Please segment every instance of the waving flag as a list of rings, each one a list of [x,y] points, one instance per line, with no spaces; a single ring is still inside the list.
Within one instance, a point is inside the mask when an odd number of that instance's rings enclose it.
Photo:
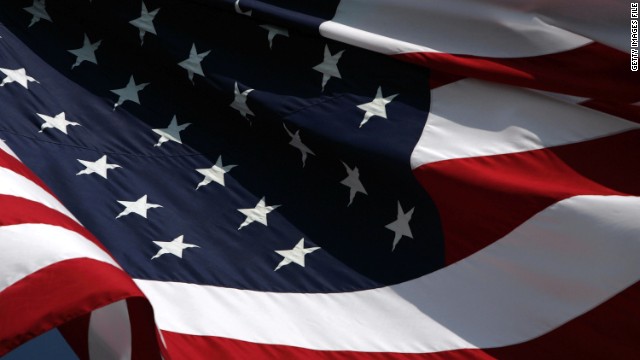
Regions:
[[[381,0],[370,1],[342,0],[331,20],[320,24],[320,32],[325,36],[403,59],[461,75],[560,92],[567,92],[587,97],[595,97],[616,100],[638,100],[637,89],[638,77],[630,73],[629,45],[627,31],[630,15],[629,1],[591,1],[577,5],[570,0],[546,1],[480,1],[472,0],[460,2],[407,0],[392,2]]]
[[[80,358],[253,359],[627,358],[640,354],[640,261],[640,156],[639,77],[630,70],[630,48],[620,40],[631,16],[626,3],[590,2],[579,11],[570,3],[476,1],[449,3],[410,1],[53,1],[4,1],[0,13],[0,124],[0,273],[0,354],[56,326]]]

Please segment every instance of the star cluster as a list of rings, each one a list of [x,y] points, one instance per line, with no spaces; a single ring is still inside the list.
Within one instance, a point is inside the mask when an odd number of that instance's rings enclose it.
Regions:
[[[443,267],[443,243],[436,206],[415,180],[408,160],[427,118],[429,103],[428,72],[421,78],[405,77],[417,69],[389,58],[310,35],[307,27],[271,23],[262,6],[251,8],[236,0],[188,12],[197,18],[185,18],[182,7],[197,6],[166,1],[106,1],[80,2],[70,7],[35,0],[30,7],[16,0],[15,12],[0,15],[13,18],[30,47],[21,58],[0,53],[0,70],[3,76],[0,98],[36,96],[46,100],[28,105],[33,116],[2,124],[7,131],[0,134],[33,170],[37,171],[77,216],[101,240],[133,277],[276,291],[340,291],[369,288],[405,281]],[[11,41],[15,30],[0,27],[1,41]],[[326,17],[329,3],[316,13]],[[56,171],[47,171],[55,161]]]

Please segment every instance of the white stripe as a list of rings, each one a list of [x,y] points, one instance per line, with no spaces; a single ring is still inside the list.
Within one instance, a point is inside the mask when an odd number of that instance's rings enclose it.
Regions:
[[[577,34],[548,24],[537,14],[531,11],[531,4],[523,5],[521,9],[511,0],[480,1],[476,0],[433,0],[429,1],[417,0],[341,0],[333,19],[320,25],[320,34],[326,37],[386,54],[427,51],[480,56],[508,58],[544,55],[573,49],[588,44],[591,40]],[[589,13],[590,21],[597,20],[599,13]]]
[[[142,280],[135,281],[153,303],[157,324],[161,329],[180,333],[226,337],[260,343],[289,345],[321,350],[346,350],[421,353],[466,348],[486,348],[510,345],[533,339],[592,309],[640,279],[640,199],[636,197],[604,196],[581,196],[562,201],[546,209],[497,242],[469,257],[439,271],[399,285],[351,293],[323,294],[271,293],[190,284]]]
[[[566,94],[559,93],[540,90],[532,89],[528,90],[544,95],[553,99],[562,101],[567,103],[574,104],[579,104],[586,101],[590,100],[589,98],[574,96]]]
[[[60,261],[77,258],[88,258],[104,262],[119,268],[115,261],[106,253],[92,242],[75,232],[56,226],[45,224],[19,224],[19,225],[0,226],[0,274],[4,274],[0,279],[0,292],[4,289],[28,275],[45,267]]]
[[[79,221],[53,196],[31,180],[8,169],[0,167],[0,195],[9,195],[19,197],[40,203],[65,215],[79,223]]]
[[[575,143],[640,128],[640,124],[632,122],[581,106],[550,98],[544,95],[528,90],[466,79],[432,90],[430,112],[424,129],[411,157],[411,164],[413,168],[436,161],[528,151],[551,146]]]
[[[627,19],[629,18],[629,2],[625,0],[595,0],[583,1],[578,4],[573,0],[556,0],[552,1],[542,0],[528,0],[522,4],[539,15],[540,19],[551,25],[566,29],[596,41],[629,53],[630,52],[629,39],[625,35],[628,31]],[[504,0],[504,3],[513,5],[513,0]]]
[[[95,310],[91,313],[88,337],[90,360],[127,360],[131,359],[132,345],[130,320],[126,300],[120,300],[120,301],[112,303],[102,308]]]

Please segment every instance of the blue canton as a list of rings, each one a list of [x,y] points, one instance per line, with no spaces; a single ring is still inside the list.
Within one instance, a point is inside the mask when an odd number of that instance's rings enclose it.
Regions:
[[[0,134],[28,166],[38,174],[79,220],[103,242],[122,266],[133,278],[183,282],[276,292],[338,292],[374,288],[419,277],[444,266],[444,247],[437,210],[431,199],[414,177],[408,160],[427,120],[429,101],[429,72],[385,56],[317,37],[318,25],[333,15],[337,1],[304,1],[308,19],[292,18],[280,12],[279,1],[143,1],[100,1],[47,1],[45,9],[51,21],[23,9],[33,5],[33,1],[4,1],[0,13],[0,69],[24,69],[31,78],[27,89],[15,82],[0,87]],[[61,120],[77,123],[61,130]],[[8,52],[9,47],[21,49],[20,53]]]

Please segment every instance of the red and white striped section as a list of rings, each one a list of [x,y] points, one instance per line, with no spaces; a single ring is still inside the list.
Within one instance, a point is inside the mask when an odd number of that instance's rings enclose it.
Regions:
[[[578,196],[559,202],[533,217],[505,237],[473,255],[435,273],[401,284],[377,289],[348,293],[320,294],[270,293],[179,283],[135,280],[154,306],[158,327],[172,333],[164,338],[180,338],[179,334],[196,335],[213,349],[220,346],[218,338],[234,339],[257,344],[286,346],[326,352],[361,352],[354,358],[364,358],[402,353],[416,355],[449,351],[503,347],[529,341],[557,328],[594,308],[640,280],[640,242],[637,216],[640,212],[640,198],[621,196]],[[174,349],[169,339],[167,351],[185,355],[185,349]]]
[[[632,338],[640,333],[640,324],[616,313],[637,314],[635,299],[640,299],[640,197],[640,125],[532,91],[464,79],[433,90],[430,117],[411,160],[417,178],[434,199],[440,211],[450,265],[434,273],[401,284],[357,292],[329,294],[272,293],[179,283],[135,280],[154,306],[158,327],[163,330],[168,352],[184,358],[199,358],[192,350],[223,356],[243,354],[246,358],[368,359],[434,359],[440,356],[490,358],[495,357],[540,358],[541,354],[563,356],[629,356],[640,352],[640,344]]]
[[[629,11],[627,2],[598,0],[576,4],[570,0],[517,2],[506,0],[489,1],[479,0],[449,1],[389,0],[341,0],[333,19],[320,25],[320,33],[326,37],[439,70],[464,76],[592,98],[614,100],[621,103],[631,103],[640,100],[637,87],[640,82],[640,75],[630,71],[627,22]]]
[[[154,330],[146,331],[136,335],[140,340],[138,345],[133,341],[132,324],[125,299],[143,296],[132,280],[119,266],[96,239],[77,221],[36,176],[23,165],[4,142],[0,140],[0,271],[3,275],[0,284],[0,354],[4,354],[24,342],[50,329],[64,324],[77,318],[85,317],[89,320],[87,324],[68,326],[63,333],[67,336],[87,339],[80,352],[76,349],[82,359],[130,359],[135,348],[144,347],[144,352],[159,359]],[[142,317],[152,312],[147,303],[147,309],[140,312]]]
[[[447,239],[449,263],[465,257],[504,236],[535,214],[561,200],[578,195],[640,195],[640,179],[639,148],[635,145],[640,137],[639,124],[523,89],[494,85],[473,80],[461,80],[432,90],[432,102],[427,124],[412,156],[412,167],[418,179],[436,202]]]

